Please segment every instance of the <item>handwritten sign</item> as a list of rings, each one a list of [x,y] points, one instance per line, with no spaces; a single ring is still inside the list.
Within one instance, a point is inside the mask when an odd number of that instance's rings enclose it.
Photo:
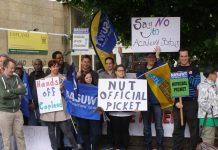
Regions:
[[[171,78],[170,82],[171,88],[171,96],[174,97],[182,97],[189,96],[189,88],[188,73],[186,72],[174,72],[176,73],[171,73]]]
[[[60,85],[59,78],[57,77],[50,77],[52,78],[48,78],[37,80],[36,81],[37,92],[39,104],[39,109],[40,113],[45,113],[57,111],[63,110],[62,97],[61,99]]]
[[[135,111],[133,110],[146,111],[147,109],[147,82],[146,80],[134,79],[99,79],[99,83],[98,88],[99,86],[98,93],[98,106],[103,108],[106,111]]]
[[[73,39],[72,46],[73,50],[84,50],[82,51],[86,50],[86,52],[89,48],[89,29],[87,28],[74,28],[73,31]]]
[[[132,46],[133,52],[153,52],[155,47],[157,46],[157,45],[161,47],[163,53],[164,52],[177,52],[180,48],[180,17],[142,17],[144,18],[139,17],[135,17],[133,18],[132,19]]]

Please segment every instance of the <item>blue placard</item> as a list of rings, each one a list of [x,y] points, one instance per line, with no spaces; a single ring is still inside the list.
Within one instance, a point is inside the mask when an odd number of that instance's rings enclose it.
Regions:
[[[66,111],[70,114],[76,117],[93,120],[100,120],[100,114],[95,111],[97,107],[98,88],[96,86],[84,84],[78,84],[78,98],[75,98],[74,93],[74,87],[71,81],[65,80],[64,83],[64,92],[66,103]]]

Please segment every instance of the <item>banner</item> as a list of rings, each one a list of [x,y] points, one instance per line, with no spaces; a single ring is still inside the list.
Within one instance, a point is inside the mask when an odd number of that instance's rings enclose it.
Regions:
[[[111,23],[107,14],[101,11],[98,11],[94,16],[92,20],[90,29],[91,33],[91,38],[92,44],[96,52],[96,54],[99,58],[101,62],[105,69],[105,59],[108,57],[110,57],[114,59],[113,50],[116,44],[116,37],[114,29]]]
[[[12,31],[8,31],[8,52],[12,54],[48,54],[48,36],[47,34],[39,33],[24,32]]]
[[[168,64],[165,64],[161,66],[154,69],[150,71],[145,74],[147,81],[150,86],[152,91],[155,95],[160,104],[160,105],[162,109],[167,108],[173,106],[174,102],[174,99],[171,98],[170,83],[170,69]]]
[[[76,72],[74,63],[72,62],[71,66],[70,67],[67,72],[67,80],[71,81],[73,85],[73,88],[74,96],[77,100],[78,95],[77,80],[76,81],[77,73]]]
[[[135,112],[131,119],[129,128],[129,132],[130,136],[144,136],[143,131],[144,127],[141,113],[139,112],[136,113]],[[162,123],[164,131],[164,137],[172,137],[173,133],[174,127],[173,115],[172,110],[164,110],[163,112],[163,116]],[[154,117],[152,116],[151,120],[151,124],[152,136],[155,137],[156,135],[155,125],[154,121]],[[185,131],[184,135],[186,138],[190,137],[190,134],[189,129],[187,123],[185,127]],[[105,135],[107,131],[107,128],[106,124],[103,124],[103,134]]]
[[[171,73],[171,78],[170,82],[171,88],[171,96],[174,97],[182,97],[189,96],[189,86],[188,73],[186,72],[174,72],[176,73]]]
[[[21,110],[23,114],[25,117],[29,117],[30,116],[29,107],[29,103],[32,99],[32,95],[30,89],[28,80],[27,75],[25,69],[23,72],[23,78],[22,80],[24,85],[26,89],[26,90],[25,94],[21,96]]]
[[[72,48],[73,50],[77,50],[80,51],[78,50],[88,51],[89,47],[89,29],[87,28],[74,28],[73,31],[73,37]]]
[[[37,92],[39,107],[40,114],[43,113],[53,112],[63,110],[62,97],[61,98],[60,86],[59,77],[49,77],[51,78],[47,78],[36,80],[36,84]]]
[[[136,79],[99,79],[98,90],[98,107],[102,107],[104,111],[145,111],[147,110],[147,82],[146,80]]]
[[[85,84],[78,84],[78,98],[75,98],[74,93],[74,87],[71,81],[65,80],[64,83],[64,92],[66,103],[66,111],[70,114],[76,117],[93,120],[100,120],[100,114],[96,112],[95,111],[97,107],[97,101],[98,89],[96,86]]]
[[[132,18],[132,47],[133,53],[136,52],[141,52],[139,53],[146,52],[153,52],[154,49],[157,45],[161,47],[161,52],[177,52],[180,48],[180,17],[136,17]]]

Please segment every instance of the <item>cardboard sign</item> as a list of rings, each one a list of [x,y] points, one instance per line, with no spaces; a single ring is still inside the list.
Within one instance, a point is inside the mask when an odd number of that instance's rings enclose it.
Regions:
[[[98,106],[103,108],[106,111],[136,111],[134,110],[142,111],[146,111],[147,109],[147,82],[146,80],[134,79],[99,79],[98,92]]]
[[[59,77],[52,77],[50,78],[46,78],[38,80],[36,80],[37,93],[38,97],[39,109],[40,113],[45,113],[58,111],[63,110],[62,97],[61,98],[60,86]]]
[[[133,18],[132,19],[132,46],[133,52],[153,52],[155,47],[157,46],[157,45],[161,47],[161,51],[164,52],[177,52],[180,48],[180,17],[142,17],[144,18],[139,17],[135,17]]]
[[[84,50],[88,51],[89,47],[89,29],[87,28],[74,28],[73,31],[73,39],[72,46],[73,50],[81,50],[85,51]]]
[[[189,96],[189,88],[188,73],[186,72],[174,72],[176,73],[171,73],[171,78],[170,82],[171,88],[171,96],[174,97],[182,97]]]

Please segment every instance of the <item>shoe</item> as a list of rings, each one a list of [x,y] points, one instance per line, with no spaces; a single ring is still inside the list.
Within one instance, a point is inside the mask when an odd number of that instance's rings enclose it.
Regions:
[[[82,145],[81,144],[77,144],[78,148],[78,150],[82,150]]]
[[[113,150],[113,146],[109,145],[105,147],[100,150]]]
[[[72,147],[64,147],[64,150],[72,150]]]

